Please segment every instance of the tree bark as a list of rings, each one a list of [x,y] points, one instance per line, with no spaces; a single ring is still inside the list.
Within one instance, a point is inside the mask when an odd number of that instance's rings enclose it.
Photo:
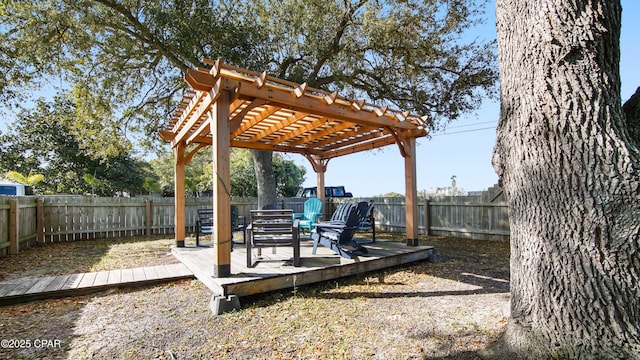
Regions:
[[[499,357],[509,354],[513,358],[640,358],[640,348],[640,185],[640,154],[630,135],[621,104],[619,69],[619,44],[621,9],[619,1],[603,0],[496,0],[501,88],[501,110],[493,162],[509,200],[511,235],[511,316],[505,336],[484,355]]]
[[[267,205],[277,205],[276,192],[276,185],[272,160],[273,154],[269,151],[251,150],[251,152],[254,164],[257,183],[258,197],[258,205],[260,209]]]
[[[640,87],[638,87],[635,93],[627,100],[623,106],[623,110],[625,114],[627,124],[627,128],[632,142],[634,142],[636,146],[640,146]]]

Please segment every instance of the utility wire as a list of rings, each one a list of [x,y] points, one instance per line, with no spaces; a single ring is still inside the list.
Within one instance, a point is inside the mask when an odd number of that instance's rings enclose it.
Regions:
[[[434,137],[439,136],[443,136],[456,134],[463,133],[479,131],[491,129],[496,129],[495,125],[490,127],[486,127],[474,129],[457,131],[453,132],[448,132],[438,133],[431,135]]]
[[[497,122],[494,120],[492,121],[488,121],[475,123],[460,125],[447,126],[446,129],[458,128],[465,127],[477,126],[478,125],[490,124],[490,123],[494,124]]]

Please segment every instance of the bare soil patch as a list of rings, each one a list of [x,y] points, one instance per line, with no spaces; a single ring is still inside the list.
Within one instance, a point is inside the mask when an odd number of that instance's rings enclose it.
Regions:
[[[59,340],[59,347],[33,347],[18,349],[0,349],[0,358],[91,359],[190,359],[194,358],[239,359],[477,359],[477,351],[493,343],[504,331],[509,313],[509,246],[505,243],[429,237],[421,242],[434,245],[445,261],[439,263],[422,262],[344,279],[241,299],[243,310],[215,317],[209,310],[210,293],[199,281],[189,280],[145,288],[113,290],[91,295],[0,308],[0,337],[4,339],[30,340],[32,344],[36,339]]]

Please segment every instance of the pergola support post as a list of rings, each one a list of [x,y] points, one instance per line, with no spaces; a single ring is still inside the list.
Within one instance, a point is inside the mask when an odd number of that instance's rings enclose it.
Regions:
[[[174,161],[175,165],[174,182],[175,230],[176,247],[185,247],[185,218],[184,214],[185,210],[185,168],[186,164],[185,157],[185,144],[181,142],[174,149]]]
[[[327,207],[325,203],[325,175],[329,159],[322,159],[307,155],[306,157],[310,162],[317,176],[317,198],[321,200],[323,204],[323,219],[324,217],[324,213],[326,213]]]
[[[213,199],[214,221],[213,239],[214,257],[214,277],[228,277],[231,273],[231,248],[232,244],[231,229],[230,196],[230,158],[229,93],[225,91],[215,102],[211,109],[212,122],[215,126],[211,126],[213,143],[212,150],[214,195]]]
[[[322,213],[323,219],[327,219],[326,218],[324,214],[328,212],[327,211],[328,204],[325,203],[325,172],[326,168],[316,173],[317,175],[317,196],[322,202],[322,204],[327,204],[322,206]]]
[[[419,217],[418,210],[417,187],[417,175],[415,154],[416,154],[416,138],[404,138],[405,152],[404,156],[405,168],[405,199],[406,231],[406,244],[409,246],[417,246],[419,243]]]

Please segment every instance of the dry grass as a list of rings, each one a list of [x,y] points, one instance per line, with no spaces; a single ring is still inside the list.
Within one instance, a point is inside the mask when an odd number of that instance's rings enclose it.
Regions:
[[[508,316],[509,244],[442,238],[432,238],[422,241],[436,246],[445,259],[442,263],[422,262],[359,276],[241,299],[243,310],[216,317],[209,310],[210,293],[199,281],[182,281],[148,288],[116,290],[92,295],[1,308],[0,331],[3,338],[31,340],[38,339],[60,340],[61,348],[0,349],[0,358],[67,358],[182,359],[201,358],[236,359],[476,359],[476,352],[496,340],[505,329]]]
[[[45,276],[108,270],[123,268],[130,268],[163,264],[170,264],[179,262],[170,253],[170,247],[175,241],[164,237],[131,237],[118,239],[105,239],[55,243],[33,247],[23,250],[17,255],[0,258],[0,281],[29,276]]]

